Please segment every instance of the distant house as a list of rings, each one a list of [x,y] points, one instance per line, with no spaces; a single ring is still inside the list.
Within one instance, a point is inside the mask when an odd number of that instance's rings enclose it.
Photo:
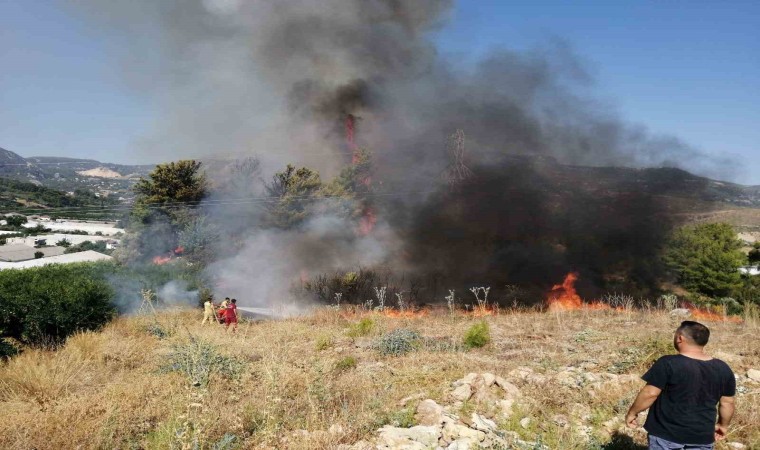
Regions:
[[[35,253],[39,252],[43,252],[43,258],[61,255],[65,252],[65,247],[52,247],[36,248],[32,246],[24,244],[10,244],[6,245],[0,246],[0,262],[7,262],[12,263],[35,259]]]
[[[740,273],[752,276],[760,275],[760,266],[744,266],[739,268]]]

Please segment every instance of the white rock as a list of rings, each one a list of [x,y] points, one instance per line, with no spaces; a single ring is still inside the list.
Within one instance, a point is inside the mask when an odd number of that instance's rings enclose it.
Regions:
[[[760,382],[760,370],[756,369],[749,369],[747,372],[747,377],[752,380],[758,382]]]
[[[443,439],[448,442],[452,442],[461,439],[467,439],[479,442],[484,440],[486,436],[484,432],[470,428],[464,425],[447,423],[442,430]]]
[[[520,397],[521,393],[518,387],[502,378],[497,376],[495,378],[495,382],[505,393],[507,398],[515,398]]]
[[[519,379],[525,381],[534,371],[529,367],[521,366],[512,370],[507,374],[512,378]]]
[[[498,401],[500,415],[504,418],[507,419],[511,417],[513,413],[513,407],[516,401],[512,399],[505,399]]]
[[[674,317],[681,317],[683,318],[688,317],[691,315],[691,311],[685,308],[678,308],[671,310],[669,314]]]
[[[531,419],[528,417],[524,417],[526,418],[521,419],[519,423],[522,428],[527,429],[531,422]]]
[[[456,382],[456,383],[461,384],[472,384],[479,375],[478,374],[473,372],[474,373],[469,373],[464,377]]]
[[[490,373],[483,373],[482,375],[484,382],[485,386],[489,387],[493,385],[496,380],[496,376],[494,374]]]
[[[472,395],[472,388],[470,384],[462,384],[456,388],[451,392],[451,396],[455,399],[461,401],[467,401]]]
[[[746,445],[738,442],[730,442],[725,445],[728,447],[735,450],[744,450],[748,448]]]
[[[441,434],[440,428],[432,426],[416,426],[409,428],[404,428],[385,426],[379,430],[379,437],[380,443],[395,449],[396,448],[412,449],[416,448],[413,443],[420,444],[424,450],[431,447],[436,447]],[[413,445],[410,447],[398,447],[403,445]]]
[[[443,422],[443,414],[444,412],[443,407],[439,405],[431,399],[424,400],[418,405],[415,416],[415,420],[419,425],[428,426],[440,426]]]
[[[476,429],[488,433],[492,432],[496,430],[497,426],[495,422],[476,413],[473,413],[471,417],[473,426]]]
[[[555,380],[561,385],[574,388],[579,387],[580,384],[576,374],[570,371],[561,371],[555,376]]]

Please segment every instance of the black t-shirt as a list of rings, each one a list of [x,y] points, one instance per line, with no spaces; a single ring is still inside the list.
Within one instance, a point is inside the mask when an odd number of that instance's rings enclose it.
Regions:
[[[733,372],[725,362],[717,359],[703,361],[680,355],[668,355],[657,360],[647,373],[642,376],[646,383],[663,390],[650,409],[644,427],[652,435],[673,442],[684,444],[709,444],[714,442],[714,435],[717,413],[717,405],[721,396],[735,396],[735,378]]]

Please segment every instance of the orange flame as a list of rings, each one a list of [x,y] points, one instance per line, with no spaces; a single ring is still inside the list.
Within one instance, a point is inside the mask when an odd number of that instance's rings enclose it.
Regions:
[[[581,298],[576,292],[574,286],[575,283],[578,278],[578,274],[572,272],[567,274],[562,284],[553,286],[548,298],[549,311],[560,311],[581,309],[583,306]]]
[[[171,261],[171,256],[157,255],[159,256],[155,256],[152,260],[153,264],[158,265],[162,265],[167,263]]]
[[[428,309],[417,309],[419,310],[410,309],[400,310],[392,308],[386,308],[381,312],[384,316],[392,318],[418,318],[427,317],[430,312]]]
[[[363,214],[359,221],[358,229],[357,231],[360,236],[367,236],[372,232],[377,221],[377,218],[374,211],[371,207],[366,207],[363,212]]]
[[[184,247],[180,245],[176,249],[175,247],[174,251],[173,251],[175,255],[180,255],[184,253],[185,251]]]
[[[690,307],[689,310],[693,319],[708,321],[726,321],[736,323],[741,323],[742,319],[738,317],[734,316],[728,316],[723,314],[708,310],[694,307]]]

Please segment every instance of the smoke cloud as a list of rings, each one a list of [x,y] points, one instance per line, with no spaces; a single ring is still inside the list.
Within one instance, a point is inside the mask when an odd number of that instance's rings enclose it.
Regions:
[[[438,274],[454,284],[523,283],[543,289],[569,270],[580,270],[589,291],[611,286],[654,286],[658,269],[651,262],[668,227],[661,204],[633,181],[611,181],[602,192],[583,187],[584,174],[568,180],[557,164],[581,166],[682,166],[711,176],[731,169],[730,163],[712,160],[674,138],[650,135],[642,128],[625,123],[588,92],[592,81],[567,46],[557,42],[532,52],[497,50],[472,67],[460,67],[439,54],[430,37],[446,22],[453,0],[293,0],[271,1],[217,0],[135,0],[128,2],[78,1],[78,10],[129,45],[123,59],[127,82],[159,101],[162,117],[142,144],[144,153],[168,159],[205,156],[258,155],[264,174],[280,169],[287,163],[310,166],[330,175],[350,162],[352,156],[343,139],[343,121],[348,114],[357,118],[356,143],[373,151],[376,190],[388,195],[374,205],[382,222],[370,236],[356,237],[355,225],[323,214],[296,232],[264,230],[255,214],[243,224],[233,212],[213,211],[236,232],[249,227],[237,253],[210,268],[230,291],[252,298],[244,303],[258,306],[284,296],[294,277],[359,265],[385,265],[419,275]],[[459,128],[466,132],[466,156],[473,175],[454,190],[441,179],[451,161],[446,138]]]

